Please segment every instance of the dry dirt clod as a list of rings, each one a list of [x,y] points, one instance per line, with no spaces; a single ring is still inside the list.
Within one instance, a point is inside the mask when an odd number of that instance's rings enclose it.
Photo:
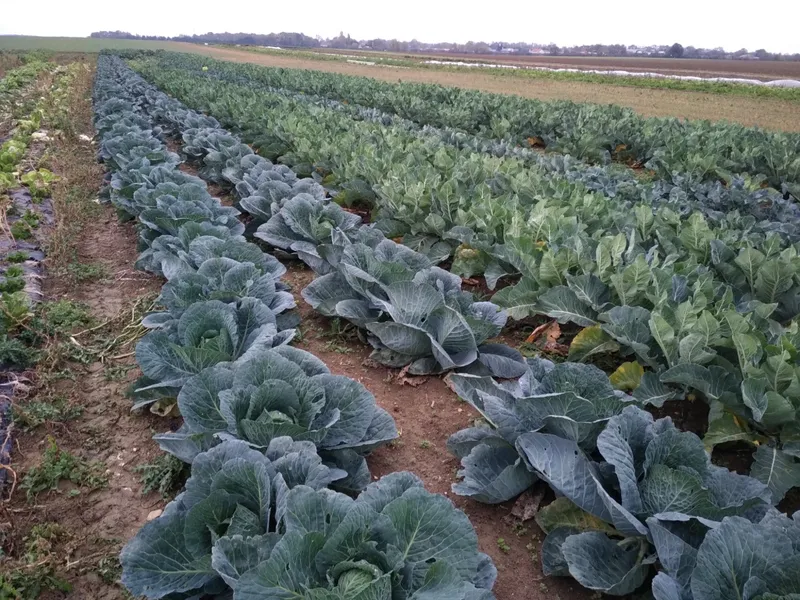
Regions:
[[[146,518],[147,522],[152,521],[156,519],[162,515],[163,511],[162,509],[158,509],[150,512],[148,514]]]

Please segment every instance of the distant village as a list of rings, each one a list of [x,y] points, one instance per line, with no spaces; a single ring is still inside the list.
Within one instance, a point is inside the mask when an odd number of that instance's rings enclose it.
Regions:
[[[750,50],[744,48],[731,52],[721,48],[705,49],[680,44],[643,46],[616,44],[597,44],[578,46],[561,46],[550,44],[493,42],[441,43],[426,43],[415,40],[408,41],[380,39],[358,40],[343,32],[332,38],[312,37],[298,32],[287,32],[264,34],[230,33],[210,33],[188,36],[184,35],[172,37],[136,35],[121,31],[92,32],[91,37],[104,38],[179,41],[195,43],[241,45],[286,48],[321,48],[380,51],[408,53],[450,53],[488,55],[493,54],[516,55],[569,56],[607,56],[616,57],[625,56],[752,60],[785,60],[800,61],[800,53],[791,55],[768,52],[764,49]]]

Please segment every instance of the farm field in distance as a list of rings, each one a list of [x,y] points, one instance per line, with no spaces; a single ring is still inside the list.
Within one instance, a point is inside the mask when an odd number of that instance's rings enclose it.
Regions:
[[[796,102],[779,99],[665,89],[657,89],[600,83],[519,77],[495,72],[418,68],[400,68],[388,66],[357,64],[342,61],[314,60],[310,53],[304,51],[302,57],[273,51],[265,52],[231,48],[197,46],[192,52],[225,60],[277,67],[311,69],[353,75],[367,76],[386,81],[398,81],[441,84],[503,94],[510,94],[543,100],[567,100],[619,105],[629,107],[646,116],[668,116],[692,119],[725,120],[749,126],[758,126],[781,131],[800,131],[800,111]]]
[[[788,108],[800,104],[771,98],[505,76],[486,72],[351,63],[308,55],[189,44],[25,37],[23,50],[0,50],[0,600],[393,600],[595,600],[603,596],[640,600],[792,600],[800,594],[800,131]],[[674,119],[707,111],[742,117]]]
[[[482,55],[445,52],[435,53],[406,53],[332,49],[308,49],[313,52],[326,53],[351,54],[369,56],[393,56],[419,61],[430,59],[493,63],[556,68],[573,68],[639,71],[651,71],[669,74],[708,76],[721,76],[760,79],[800,79],[800,61],[766,61],[715,59],[682,59],[639,57],[548,56],[544,55],[512,55],[494,54]]]
[[[10,36],[0,36],[0,51],[20,51],[43,50],[56,52],[95,53],[105,49],[146,49],[155,50],[160,49],[180,51],[187,51],[186,47],[192,45],[173,42],[147,41],[99,38],[18,36]]]

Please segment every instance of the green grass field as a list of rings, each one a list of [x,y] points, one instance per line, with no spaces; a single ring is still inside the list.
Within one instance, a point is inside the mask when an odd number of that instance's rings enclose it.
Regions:
[[[0,51],[11,51],[15,50],[26,51],[41,49],[59,52],[94,53],[99,52],[104,49],[157,49],[187,51],[186,45],[174,42],[147,41],[116,39],[88,38],[58,37],[19,36],[0,36]]]

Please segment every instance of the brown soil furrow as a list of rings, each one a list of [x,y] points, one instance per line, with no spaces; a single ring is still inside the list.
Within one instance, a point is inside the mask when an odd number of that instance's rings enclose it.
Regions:
[[[447,495],[459,509],[465,510],[478,534],[480,549],[490,555],[498,569],[498,578],[494,591],[498,600],[549,600],[557,598],[580,600],[591,598],[591,594],[572,580],[546,577],[542,573],[539,553],[544,536],[533,520],[520,525],[509,514],[514,501],[493,507],[452,494],[451,486],[456,480],[459,461],[446,450],[446,442],[449,436],[459,430],[470,426],[479,415],[448,388],[441,377],[429,377],[417,387],[398,382],[398,370],[375,366],[368,361],[370,347],[351,336],[333,336],[330,320],[316,313],[303,299],[299,292],[315,277],[302,263],[287,263],[288,270],[285,279],[292,287],[301,317],[302,340],[295,345],[321,358],[333,373],[350,377],[362,383],[375,397],[378,404],[392,415],[401,434],[397,442],[378,449],[367,459],[374,479],[395,471],[411,471],[420,477],[429,491]]]

